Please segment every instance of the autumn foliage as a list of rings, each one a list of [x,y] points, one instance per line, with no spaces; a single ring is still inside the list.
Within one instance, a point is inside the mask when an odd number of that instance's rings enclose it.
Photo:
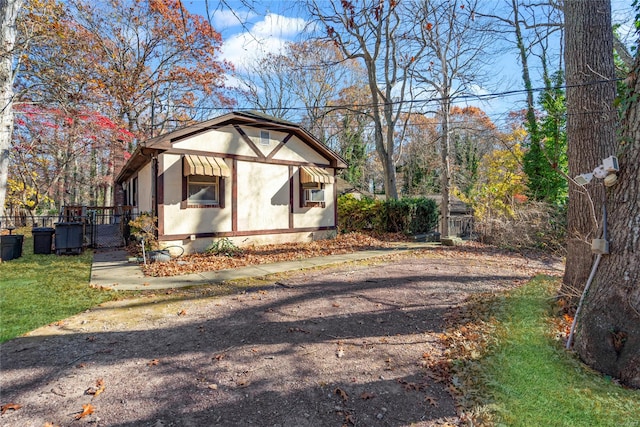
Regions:
[[[219,59],[222,38],[203,16],[190,14],[178,0],[112,0],[96,2],[86,1],[28,0],[17,23],[20,69],[16,79],[16,124],[8,176],[13,184],[9,208],[31,212],[73,204],[113,206],[113,183],[115,177],[139,141],[208,115],[212,107],[228,106],[233,103],[226,94],[224,75],[231,70],[231,65]]]

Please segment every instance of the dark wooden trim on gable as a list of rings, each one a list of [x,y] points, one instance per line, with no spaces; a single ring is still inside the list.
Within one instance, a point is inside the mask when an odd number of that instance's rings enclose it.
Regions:
[[[233,126],[240,135],[242,138],[250,147],[256,154],[260,159],[266,159],[266,158],[259,148],[255,145],[255,143],[251,140],[240,126],[241,125],[234,124]]]
[[[173,155],[198,155],[211,156],[223,158],[234,159],[241,161],[281,165],[304,166],[312,166],[324,168],[333,168],[335,167],[329,164],[305,162],[284,160],[279,160],[269,159],[263,155],[261,158],[242,155],[232,154],[228,153],[185,149],[172,149],[162,154]]]
[[[267,160],[271,160],[284,145],[293,137],[293,133],[289,133],[266,157]]]
[[[191,137],[212,130],[214,130],[222,128],[228,125],[228,123],[223,123],[225,124],[221,124],[203,127],[183,135],[178,136],[170,140],[171,145],[172,144],[179,141],[190,138]]]

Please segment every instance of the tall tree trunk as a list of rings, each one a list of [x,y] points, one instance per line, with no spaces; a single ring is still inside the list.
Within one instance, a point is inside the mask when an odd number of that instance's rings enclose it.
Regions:
[[[450,119],[450,102],[447,91],[447,95],[443,97],[442,106],[442,118],[441,153],[442,172],[441,179],[441,193],[442,199],[440,208],[441,212],[441,237],[449,237],[450,199],[451,176],[450,159],[450,133],[449,129]]]
[[[16,32],[16,28],[15,24],[18,13],[24,0],[0,0],[0,217],[4,215],[4,209],[6,197],[6,192],[8,176],[9,152],[13,130],[13,103],[14,57],[13,52],[15,44]]]
[[[590,172],[608,156],[614,154],[616,114],[613,104],[615,93],[613,52],[613,38],[610,0],[565,0],[565,54],[567,93],[567,127],[568,169],[571,177]],[[561,292],[576,299],[584,288],[592,266],[591,240],[598,237],[598,225],[601,219],[601,205],[604,193],[602,181],[595,179],[585,189],[573,183],[569,185],[568,236],[566,267]],[[594,204],[588,199],[590,195]]]
[[[629,94],[623,124],[622,144],[619,153],[620,172],[618,184],[608,191],[607,197],[610,249],[611,254],[604,256],[583,307],[576,342],[576,349],[585,362],[603,372],[619,378],[627,384],[640,389],[640,196],[640,105],[636,95],[640,92],[640,57],[638,57],[630,77]]]

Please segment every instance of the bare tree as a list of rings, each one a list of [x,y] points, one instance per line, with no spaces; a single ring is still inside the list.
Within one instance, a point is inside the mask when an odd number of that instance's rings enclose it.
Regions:
[[[247,105],[256,110],[272,116],[287,120],[293,119],[296,115],[296,97],[291,86],[291,69],[285,61],[286,56],[277,54],[268,54],[259,61],[241,66],[244,72],[237,77],[240,82],[240,96]]]
[[[285,119],[296,119],[302,122],[310,132],[323,141],[327,140],[324,122],[328,113],[332,110],[331,103],[338,97],[340,90],[348,87],[352,78],[348,61],[343,61],[341,55],[332,44],[320,41],[307,41],[298,43],[289,43],[281,54],[270,54],[247,66],[244,75],[239,78],[242,84],[244,99],[247,104],[264,113]]]
[[[376,151],[384,171],[385,193],[389,199],[398,199],[396,178],[397,144],[401,137],[397,133],[402,127],[401,119],[408,93],[411,71],[423,58],[424,42],[419,36],[420,30],[415,24],[415,12],[400,2],[393,1],[365,0],[355,6],[352,2],[335,0],[325,1],[308,0],[308,8],[312,17],[326,33],[325,38],[334,43],[342,52],[345,58],[358,60],[365,67],[370,97],[366,106],[370,108]]]
[[[450,198],[452,175],[450,153],[450,124],[452,103],[458,96],[472,94],[474,85],[480,85],[485,79],[483,72],[485,61],[492,38],[487,30],[485,19],[476,18],[477,1],[454,1],[420,1],[414,10],[420,18],[421,37],[425,40],[425,52],[431,59],[428,64],[421,64],[413,70],[413,76],[417,83],[428,85],[424,90],[436,94],[438,106],[438,114],[441,124],[440,151],[441,157],[441,232],[443,236],[449,236]]]

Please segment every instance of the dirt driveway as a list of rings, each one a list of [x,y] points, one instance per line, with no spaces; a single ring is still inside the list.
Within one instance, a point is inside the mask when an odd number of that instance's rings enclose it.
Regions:
[[[10,409],[0,416],[1,426],[143,426],[423,426],[460,424],[453,400],[439,374],[430,370],[428,362],[443,353],[438,334],[444,330],[443,315],[471,293],[497,291],[509,288],[538,272],[558,274],[562,265],[514,256],[468,252],[426,252],[388,258],[385,262],[368,265],[360,264],[296,273],[242,293],[217,298],[158,295],[104,305],[1,345],[0,403],[22,405],[18,410]],[[90,414],[77,419],[84,406]]]

